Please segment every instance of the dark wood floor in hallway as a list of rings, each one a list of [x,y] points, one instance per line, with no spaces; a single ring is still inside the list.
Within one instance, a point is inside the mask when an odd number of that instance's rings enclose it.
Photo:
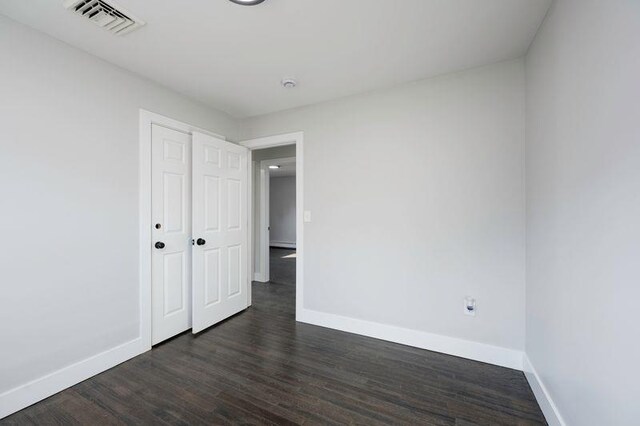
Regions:
[[[292,251],[274,250],[271,284],[253,284],[253,307],[197,336],[183,334],[142,355],[2,420],[0,424],[83,424],[88,425],[111,424],[361,424],[365,425],[388,424],[462,425],[485,424],[545,424],[544,419],[522,372],[296,322],[294,318],[295,286],[285,277],[293,277],[290,270],[296,266]]]

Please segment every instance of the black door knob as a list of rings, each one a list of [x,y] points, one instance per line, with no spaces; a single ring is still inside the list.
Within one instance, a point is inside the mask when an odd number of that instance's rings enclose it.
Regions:
[[[199,240],[198,238],[196,242],[197,244],[197,245],[201,246],[206,244],[206,240],[205,240],[201,238],[199,238]]]
[[[164,249],[165,247],[165,243],[161,242],[156,242],[155,244],[155,248],[158,249]]]

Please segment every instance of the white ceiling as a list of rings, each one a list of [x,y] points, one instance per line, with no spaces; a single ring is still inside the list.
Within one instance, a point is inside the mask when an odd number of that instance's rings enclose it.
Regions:
[[[251,7],[236,5],[226,0],[116,0],[119,4],[147,22],[146,27],[121,37],[115,36],[63,8],[61,0],[1,0],[1,13],[111,62],[238,117],[252,116],[319,102],[450,72],[518,57],[525,53],[552,0],[267,0],[260,5]],[[279,85],[282,77],[295,77],[299,82],[297,89],[285,90]]]

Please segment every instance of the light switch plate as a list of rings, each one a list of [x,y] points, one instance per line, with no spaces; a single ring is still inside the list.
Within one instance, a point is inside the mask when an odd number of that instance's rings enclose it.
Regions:
[[[311,211],[305,210],[303,213],[303,221],[309,223],[307,222],[311,222]]]

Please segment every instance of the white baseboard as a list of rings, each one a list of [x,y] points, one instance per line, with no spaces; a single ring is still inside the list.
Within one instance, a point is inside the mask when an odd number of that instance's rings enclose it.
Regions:
[[[523,370],[537,401],[541,408],[548,424],[551,426],[567,426],[559,412],[546,387],[537,373],[526,354],[523,356]]]
[[[514,369],[523,370],[549,425],[554,426],[566,426],[556,406],[527,356],[516,350],[440,335],[310,310],[304,308],[298,314],[296,319],[301,322],[339,330],[475,360]],[[139,338],[113,348],[0,394],[0,419],[18,411],[143,353],[150,349]]]
[[[296,243],[294,242],[271,241],[270,241],[270,247],[280,248],[295,249],[296,249]]]
[[[0,419],[18,411],[98,374],[151,349],[143,343],[142,338],[138,338],[134,340],[123,344],[66,367],[0,394]]]
[[[254,277],[253,281],[259,282],[263,283],[268,281],[269,280],[265,280],[263,274],[259,273],[254,273]]]
[[[339,330],[424,349],[457,356],[519,370],[523,369],[523,352],[517,350],[435,334],[383,324],[306,309],[302,309],[296,317],[297,321]]]

